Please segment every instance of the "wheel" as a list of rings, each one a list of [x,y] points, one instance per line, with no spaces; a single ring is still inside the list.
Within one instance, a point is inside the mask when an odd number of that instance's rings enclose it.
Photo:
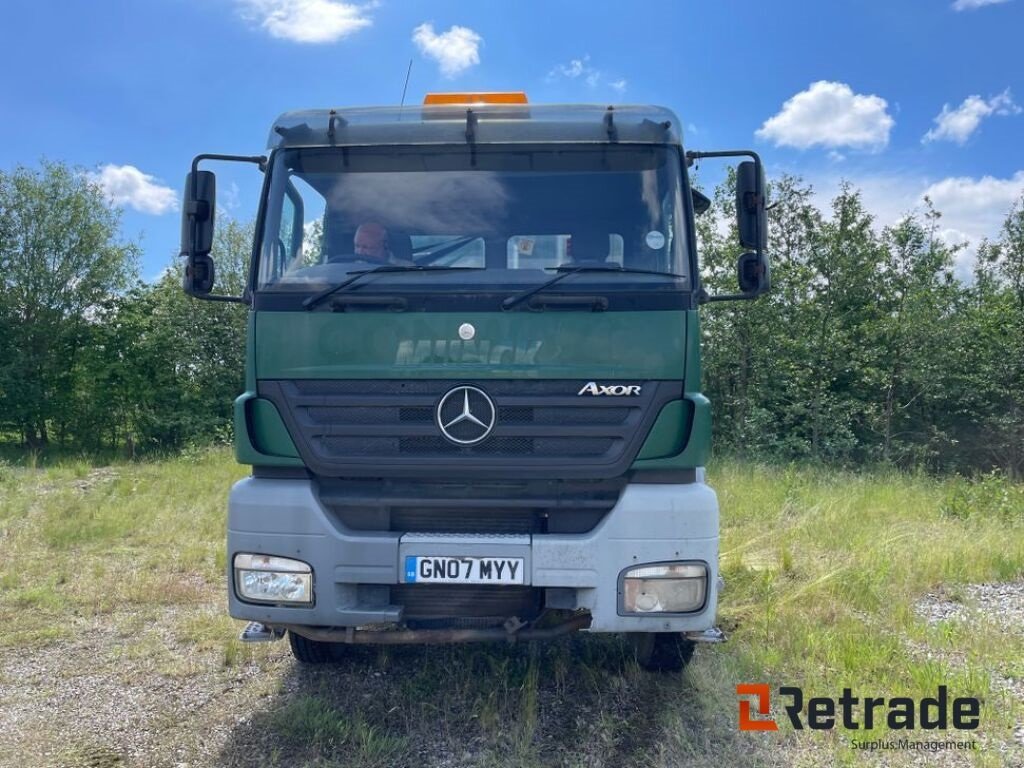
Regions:
[[[312,640],[289,630],[288,635],[290,648],[295,659],[304,664],[320,664],[333,662],[337,659],[336,648],[338,644],[334,643]]]
[[[629,633],[628,638],[634,650],[636,660],[639,665],[648,671],[667,672],[679,671],[687,665],[693,656],[695,644],[680,633]]]

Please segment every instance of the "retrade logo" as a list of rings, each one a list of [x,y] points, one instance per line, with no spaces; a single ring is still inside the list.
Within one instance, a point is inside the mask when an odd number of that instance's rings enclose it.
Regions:
[[[777,723],[771,719],[754,720],[751,715],[751,699],[739,698],[739,731],[775,731],[779,729]],[[758,714],[767,717],[770,713],[770,693],[768,684],[738,684],[735,689],[738,696],[755,696]]]
[[[805,697],[802,688],[784,685],[778,689],[782,709],[794,730],[831,730],[839,726],[851,730],[870,730],[883,723],[890,731],[973,730],[979,728],[980,700],[975,697],[950,697],[947,686],[939,685],[935,696],[924,697],[919,700],[908,697],[859,697],[849,688],[844,688],[840,697]],[[736,691],[739,698],[739,731],[777,731],[779,726],[771,716],[770,690],[768,684],[737,684]]]
[[[464,446],[472,445],[481,442],[490,434],[494,427],[496,419],[496,410],[493,402],[487,394],[477,387],[463,385],[452,389],[443,396],[436,409],[436,418],[437,424],[443,435],[452,442]]]

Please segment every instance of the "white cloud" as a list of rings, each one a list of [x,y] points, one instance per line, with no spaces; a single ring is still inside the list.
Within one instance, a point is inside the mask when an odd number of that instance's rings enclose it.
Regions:
[[[546,80],[551,83],[564,79],[569,80],[582,80],[589,89],[594,89],[603,84],[620,95],[625,92],[628,86],[628,81],[624,78],[620,77],[609,79],[605,72],[591,65],[589,54],[580,58],[572,59],[566,64],[558,64],[549,71]]]
[[[228,186],[220,191],[218,196],[219,198],[218,202],[227,212],[235,212],[241,207],[240,198],[241,191],[237,183],[232,180]]]
[[[952,110],[948,104],[944,104],[941,113],[933,119],[937,126],[928,131],[921,140],[925,143],[938,140],[948,140],[963,145],[979,126],[982,120],[993,115],[1005,115],[1019,114],[1022,110],[1013,100],[1008,88],[1001,93],[986,100],[978,95],[969,95],[960,106]]]
[[[756,133],[759,138],[773,141],[778,147],[783,145],[804,149],[818,145],[831,148],[844,147],[882,149],[888,144],[890,130],[896,121],[887,113],[887,101],[879,96],[857,94],[845,83],[818,81],[786,101],[779,113],[768,119]]]
[[[559,76],[570,79],[575,79],[586,73],[594,72],[593,68],[589,66],[589,54],[579,59],[573,59],[567,64],[560,64],[555,66],[548,75],[549,80],[557,79]]]
[[[991,5],[999,4],[1009,1],[1007,0],[955,0],[952,6],[953,10],[958,11],[972,10]]]
[[[144,173],[132,165],[119,166],[108,164],[100,167],[99,171],[88,174],[89,179],[100,186],[112,204],[118,206],[129,206],[141,212],[158,215],[178,209],[178,197],[176,191],[160,182],[154,177]]]
[[[238,0],[243,17],[258,24],[274,37],[301,43],[332,43],[371,25],[372,21],[366,13],[371,6],[362,6],[336,0]]]
[[[937,232],[937,237],[950,246],[960,245],[969,246],[972,239],[968,234],[954,228],[943,228]]]
[[[982,239],[998,239],[1002,225],[1014,202],[1024,195],[1024,169],[1006,178],[984,177],[949,177],[936,181],[921,177],[896,174],[846,177],[853,187],[860,190],[865,208],[874,215],[879,228],[895,224],[912,211],[923,212],[925,196],[929,198],[940,213],[938,236],[948,244],[967,244],[956,256],[954,271],[960,280],[970,280],[975,261],[976,249]],[[815,204],[824,211],[829,211],[831,198],[837,193],[842,179],[837,175],[812,180],[815,188]]]
[[[966,247],[957,254],[954,271],[958,278],[966,282],[972,279],[977,247],[983,239],[996,240],[1012,206],[1024,193],[1024,169],[1010,177],[1001,179],[989,176],[979,178],[963,177],[948,177],[930,185],[920,194],[920,203],[926,195],[942,215],[939,237],[949,244],[966,243]]]
[[[177,271],[177,266],[172,262],[147,278],[145,278],[145,282],[152,284],[157,283],[169,276],[175,276]]]
[[[1024,192],[1024,169],[1010,177],[1001,179],[989,176],[979,178],[963,177],[950,177],[929,185],[921,194],[930,198],[938,210],[943,212],[943,222],[977,240],[984,236],[995,237],[1012,205]]]
[[[423,23],[414,29],[412,39],[422,54],[437,61],[444,76],[452,77],[475,65],[480,63],[479,48],[483,40],[481,36],[470,28],[459,26],[453,26],[446,32],[436,33],[431,23]]]

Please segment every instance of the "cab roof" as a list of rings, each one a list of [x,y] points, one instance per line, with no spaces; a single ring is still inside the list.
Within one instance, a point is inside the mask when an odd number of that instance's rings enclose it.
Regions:
[[[432,144],[585,143],[610,143],[681,144],[682,135],[678,119],[672,111],[662,107],[632,105],[490,104],[380,106],[298,111],[285,113],[276,120],[269,135],[268,148],[320,146],[374,146]]]

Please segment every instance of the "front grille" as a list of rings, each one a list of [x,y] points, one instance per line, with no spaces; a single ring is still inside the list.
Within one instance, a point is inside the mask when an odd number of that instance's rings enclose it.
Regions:
[[[391,509],[389,528],[393,531],[423,533],[523,534],[542,533],[547,525],[543,515],[532,510],[512,509],[492,509],[482,516],[477,510],[463,509],[398,508]]]
[[[477,481],[471,484],[385,480],[335,480],[323,478],[317,482],[317,492],[321,503],[337,522],[352,530],[409,533],[534,534],[557,533],[585,533],[593,529],[615,505],[626,480],[604,481],[543,481],[495,482]]]
[[[612,476],[625,471],[663,404],[682,395],[680,382],[648,382],[640,384],[641,395],[625,397],[597,397],[577,394],[588,382],[576,380],[487,380],[481,381],[413,380],[283,380],[259,382],[259,394],[275,403],[305,463],[319,476],[345,476],[435,474],[438,469],[475,474],[524,475],[554,477]],[[449,423],[462,411],[461,396],[447,399],[443,419],[453,440],[446,438],[438,424],[438,408],[447,392],[464,385],[482,390],[494,404],[494,430],[476,443],[479,432],[471,422]],[[487,399],[473,392],[474,408]]]
[[[321,439],[321,443],[334,459],[355,459],[365,456],[391,457],[396,455],[405,456],[445,456],[458,457],[466,453],[466,448],[451,443],[440,437],[345,438],[328,436]],[[598,438],[493,438],[476,447],[473,453],[478,456],[491,456],[498,455],[514,457],[545,456],[580,457],[584,458],[604,455],[612,446],[614,440]]]
[[[525,622],[537,618],[543,609],[543,590],[527,586],[487,586],[463,585],[399,584],[391,587],[391,604],[403,606],[403,618],[411,627],[426,628],[438,628],[469,620],[476,626],[499,625],[509,618],[514,616]]]

